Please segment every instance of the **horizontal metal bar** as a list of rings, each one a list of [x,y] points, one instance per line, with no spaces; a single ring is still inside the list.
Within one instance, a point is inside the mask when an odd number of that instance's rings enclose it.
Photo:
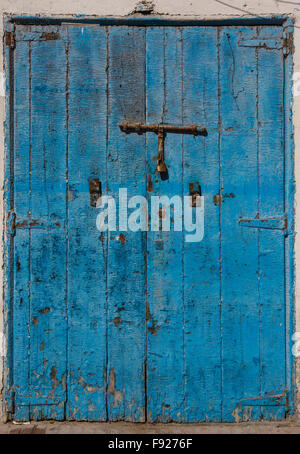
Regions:
[[[96,17],[84,15],[79,15],[75,17],[35,16],[23,16],[13,15],[9,17],[8,22],[16,24],[25,25],[31,24],[36,25],[63,25],[72,24],[96,24],[108,26],[111,25],[126,25],[149,26],[160,26],[164,25],[169,26],[226,26],[260,25],[277,26],[283,25],[289,16],[266,17],[262,16],[244,17],[236,17],[220,19],[201,19],[193,17],[183,17],[179,15],[178,17],[163,15],[158,16],[152,15],[135,14],[131,16],[100,17]]]
[[[16,391],[14,396],[15,400],[15,404],[20,406],[33,405],[52,405],[59,404],[65,400],[65,393],[58,391],[54,393],[52,388],[48,387],[43,387],[43,390],[34,386],[30,386],[27,392],[20,392]]]
[[[239,406],[242,407],[247,406],[282,406],[286,405],[286,393],[282,393],[284,394],[272,395],[260,396],[252,398],[244,399],[243,399],[239,402]]]
[[[17,217],[14,212],[10,212],[8,216],[7,221],[8,233],[14,236],[17,229],[51,229],[64,227],[64,221],[57,219],[50,220],[46,219],[41,219],[21,218]]]
[[[19,406],[36,405],[55,405],[59,404],[65,400],[65,396],[63,394],[57,395],[50,397],[46,395],[38,396],[40,395],[27,395],[16,393],[15,396],[15,404]]]
[[[53,398],[41,397],[34,397],[26,396],[28,397],[23,397],[20,401],[19,398],[15,400],[15,404],[19,406],[36,405],[57,405],[64,401],[64,399]]]
[[[53,228],[57,228],[61,227],[61,222],[57,220],[53,221],[45,219],[32,219],[24,218],[20,219],[18,217],[15,223],[15,228],[26,229],[35,229],[33,228],[39,229],[48,228],[46,229]]]
[[[161,132],[167,133],[190,134],[207,136],[207,131],[205,127],[201,127],[196,125],[183,126],[164,124],[155,124],[147,125],[140,123],[132,123],[125,121],[119,123],[120,130],[126,133],[134,133],[141,134],[145,132],[152,132],[156,133]]]
[[[286,215],[280,215],[282,216],[278,216],[270,218],[254,218],[252,219],[242,218],[239,220],[239,224],[243,227],[256,228],[263,229],[280,230],[286,233],[287,223],[287,219]]]
[[[267,49],[282,49],[283,47],[283,41],[282,37],[277,37],[279,38],[274,38],[272,39],[268,38],[264,38],[246,39],[242,38],[237,44],[241,47],[251,47]]]

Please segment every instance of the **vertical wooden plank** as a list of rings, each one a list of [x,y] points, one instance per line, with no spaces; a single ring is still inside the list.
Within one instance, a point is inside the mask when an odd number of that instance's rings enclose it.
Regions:
[[[147,241],[147,299],[148,303],[147,314],[147,405],[149,421],[184,421],[184,378],[183,289],[183,262],[182,257],[183,231],[174,232],[171,222],[171,231],[149,231]],[[182,123],[182,36],[180,28],[164,27],[147,29],[147,123]],[[148,182],[151,181],[152,192],[148,196],[165,195],[171,198],[175,195],[182,196],[182,136],[169,133],[165,140],[165,160],[168,171],[168,179],[162,180],[156,170],[157,136],[153,134],[147,134],[147,152]],[[172,217],[174,221],[174,213],[171,208]]]
[[[29,394],[29,350],[30,346],[29,331],[29,291],[28,287],[29,277],[29,259],[30,255],[29,244],[29,230],[18,230],[14,240],[14,283],[10,283],[14,288],[13,327],[13,367],[14,385],[16,401],[14,415],[15,420],[25,421],[29,419],[29,406],[19,405],[23,394]],[[14,203],[16,216],[27,218],[30,210],[29,192],[30,170],[29,158],[30,152],[30,137],[31,133],[30,124],[31,90],[31,51],[29,42],[19,40],[17,34],[17,45],[15,49],[14,82],[14,96],[15,100],[14,113],[14,124],[15,130],[14,143],[15,147],[14,166]]]
[[[3,347],[5,350],[3,357],[3,363],[1,368],[3,388],[3,411],[13,411],[14,400],[13,389],[14,377],[13,338],[14,294],[14,269],[13,265],[14,249],[14,238],[9,232],[9,212],[14,209],[14,103],[15,92],[14,83],[14,49],[7,45],[3,46],[3,66],[5,78],[5,111],[4,132],[5,136],[4,151],[4,170],[3,193],[3,222],[8,224],[3,233],[3,332],[4,338]],[[13,25],[4,19],[4,30],[10,32],[14,29]],[[4,369],[8,372],[4,376]]]
[[[108,420],[145,421],[145,379],[144,375],[145,343],[145,232],[133,232],[129,230],[122,232],[110,232],[108,246],[108,275],[107,279],[108,301],[108,362],[107,366],[108,384]],[[145,195],[145,136],[121,133],[118,125],[121,120],[145,121],[145,29],[141,27],[110,27],[108,34],[109,70],[108,90],[109,102],[108,130],[107,193],[118,201],[118,188],[127,188],[128,199],[134,195]]]
[[[204,211],[205,215],[204,237],[201,242],[184,242],[184,313],[185,359],[185,409],[184,422],[205,421],[221,421],[221,341],[220,318],[220,265],[219,260],[220,246],[219,209],[214,203],[214,198],[219,190],[218,110],[218,44],[217,29],[210,27],[184,27],[183,32],[183,123],[206,126],[208,133],[207,137],[184,136],[183,170],[184,174],[184,194],[189,195],[189,182],[199,182],[205,205]]]
[[[294,342],[292,337],[295,331],[296,322],[295,318],[296,314],[295,299],[295,256],[294,252],[295,248],[295,178],[294,151],[294,135],[293,112],[293,82],[292,78],[293,72],[293,53],[289,52],[284,59],[284,68],[283,72],[284,82],[284,139],[285,181],[285,209],[287,216],[287,224],[288,234],[285,240],[285,295],[286,317],[286,387],[288,396],[289,414],[291,415],[295,413],[297,404],[296,395],[296,359],[292,352]],[[292,20],[288,18],[284,30],[287,35],[294,38],[294,24]]]
[[[258,230],[241,228],[238,222],[241,217],[255,218],[258,213],[258,180],[257,105],[257,70],[256,49],[252,47],[245,48],[239,45],[241,38],[256,38],[256,27],[225,27],[220,29],[219,55],[220,105],[220,152],[221,180],[220,184],[221,204],[221,258],[222,314],[221,325],[222,347],[222,421],[233,421],[243,418],[258,419],[260,410],[253,406],[249,411],[245,408],[239,409],[243,398],[253,398],[260,395],[259,335],[260,331],[258,267]]]
[[[104,27],[95,26],[71,27],[69,29],[68,61],[69,65],[69,100],[68,199],[68,328],[68,357],[69,365],[67,417],[71,419],[84,420],[106,420],[106,276],[107,234],[96,229],[96,218],[99,210],[90,204],[89,180],[97,178],[105,191],[106,183],[106,34]]]
[[[66,235],[64,229],[66,210],[66,155],[67,143],[66,120],[66,49],[63,29],[58,30],[51,26],[48,31],[57,39],[35,40],[31,42],[31,128],[30,161],[31,183],[30,192],[31,200],[30,213],[32,219],[43,219],[54,227],[30,230],[30,276],[29,281],[30,303],[30,386],[42,400],[47,397],[59,399],[56,405],[30,405],[30,415],[31,419],[64,419],[65,407],[66,365],[66,344],[67,334],[66,311]]]
[[[282,49],[267,49],[257,48],[258,68],[258,90],[259,152],[259,216],[263,218],[284,214],[284,201],[284,152],[283,79],[283,58]],[[285,240],[283,232],[261,229],[259,233],[260,292],[261,334],[260,362],[261,372],[261,392],[265,395],[284,393],[286,388],[286,359],[285,355],[286,345],[285,294]],[[267,406],[262,408],[262,417],[266,419],[280,419],[285,417],[286,407]],[[258,37],[263,38],[280,38],[282,34],[282,27],[258,27]]]

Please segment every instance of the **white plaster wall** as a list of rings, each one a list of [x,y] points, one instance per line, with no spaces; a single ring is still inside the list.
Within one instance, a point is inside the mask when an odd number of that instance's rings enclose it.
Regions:
[[[287,14],[295,18],[295,26],[294,41],[295,45],[294,60],[294,72],[300,72],[300,0],[219,0],[153,0],[155,14],[196,17],[202,19],[237,17],[266,16]],[[0,0],[0,35],[3,36],[3,14],[54,16],[66,16],[82,14],[90,16],[125,16],[133,12],[139,0],[66,0],[62,1],[56,0]],[[295,151],[296,199],[296,232],[300,231],[300,95],[294,98],[294,117]],[[3,188],[4,132],[3,128],[4,114],[4,101],[1,83],[1,70],[3,66],[2,46],[0,52],[0,190],[0,220],[4,219],[2,215],[3,207],[2,200]],[[297,273],[300,268],[300,235],[296,235],[296,269],[297,276],[296,283],[296,330],[300,332],[300,272]],[[2,294],[0,291],[0,344],[3,322],[3,313]],[[2,279],[2,253],[0,253],[0,282]],[[0,357],[0,381],[3,373],[2,359]],[[0,237],[1,239],[3,226],[0,222]],[[300,364],[299,366],[298,380],[300,383]],[[5,418],[1,413],[1,404],[0,407],[0,417]]]

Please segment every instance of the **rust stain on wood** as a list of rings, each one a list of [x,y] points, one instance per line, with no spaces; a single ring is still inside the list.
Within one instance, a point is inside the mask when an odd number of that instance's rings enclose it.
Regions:
[[[99,182],[99,178],[91,178],[90,180],[89,178],[89,182],[90,202],[90,206],[95,207],[97,206],[97,203],[100,198],[101,198],[102,192],[102,186],[100,180]]]
[[[148,174],[147,185],[147,192],[153,192],[153,185],[152,181],[151,176],[152,175]]]
[[[122,322],[122,318],[120,317],[115,317],[113,320],[115,326],[118,327]]]
[[[44,32],[41,34],[41,38],[47,40],[51,41],[52,40],[56,40],[60,39],[60,34],[56,32]]]
[[[157,325],[157,322],[154,320],[152,320],[152,326],[149,327],[148,330],[150,333],[154,335],[158,333],[157,332],[159,328]]]
[[[124,245],[126,241],[126,238],[124,234],[122,233],[121,233],[118,238],[121,242],[122,245]]]
[[[44,314],[46,314],[50,312],[50,308],[48,307],[45,308],[40,310],[39,309],[39,313]]]

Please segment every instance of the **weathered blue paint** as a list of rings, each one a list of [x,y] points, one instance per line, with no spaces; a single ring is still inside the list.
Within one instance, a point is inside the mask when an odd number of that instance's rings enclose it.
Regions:
[[[183,232],[149,231],[147,237],[147,405],[148,420],[166,422],[174,420],[181,421],[184,417],[184,335],[183,258]],[[151,124],[156,122],[182,124],[182,38],[181,29],[159,27],[147,29],[147,122]],[[148,179],[151,183],[152,190],[147,196],[164,194],[170,197],[183,194],[182,137],[176,134],[167,134],[165,141],[165,160],[168,171],[168,179],[162,180],[156,171],[155,155],[157,147],[157,136],[148,134],[147,139],[147,151]]]
[[[192,137],[184,136],[183,144],[184,194],[189,192],[188,183],[197,180],[201,186],[201,191],[205,196],[205,237],[200,243],[184,243],[184,267],[185,371],[185,407],[183,420],[191,422],[195,420],[208,421],[221,421],[221,388],[221,339],[220,330],[221,315],[220,308],[220,244],[219,211],[212,200],[219,191],[219,167],[218,126],[219,122],[218,101],[218,29],[205,27],[200,31],[193,27],[183,28],[183,63],[184,67],[183,82],[183,123],[194,123],[208,125],[208,136],[196,140]]]
[[[283,105],[283,91],[282,87],[283,75],[283,62],[281,50],[274,50],[271,55],[265,48],[258,48],[257,52],[258,68],[258,95],[259,99],[258,108],[259,134],[258,138],[259,152],[259,215],[263,217],[283,214],[285,209],[284,198],[284,155],[283,140],[284,128],[282,111]],[[268,394],[279,394],[285,392],[286,371],[284,338],[286,329],[285,322],[285,278],[284,274],[285,262],[285,238],[281,231],[260,229],[259,233],[260,261],[260,286],[261,322],[260,343],[261,389]],[[261,407],[262,418],[283,418],[286,410],[285,405],[277,407]],[[263,37],[276,36],[276,29],[268,30],[258,27],[258,34]],[[265,70],[268,74],[268,82],[263,75]],[[274,134],[274,129],[278,131]]]
[[[145,266],[145,233],[128,231],[110,232],[108,241],[107,276],[107,416],[108,420],[126,420],[142,422],[145,418],[145,312],[145,285],[146,281]],[[135,195],[145,194],[146,181],[145,174],[145,136],[120,134],[119,121],[138,119],[145,121],[145,29],[128,27],[112,27],[107,30],[107,60],[108,74],[107,91],[108,95],[107,154],[107,194],[117,198],[119,188],[127,188],[129,198]]]
[[[29,270],[29,230],[22,230],[14,242],[14,293],[17,295],[14,301],[13,308],[13,348],[20,353],[14,356],[12,366],[14,370],[14,381],[13,385],[15,389],[21,389],[23,394],[29,395],[29,385],[28,381],[29,373],[28,347],[29,337],[29,297],[28,292]],[[30,125],[28,100],[30,96],[29,91],[30,87],[29,80],[29,48],[28,43],[22,42],[15,51],[15,58],[23,62],[15,68],[14,75],[16,81],[14,95],[15,99],[14,120],[19,126],[18,133],[15,137],[14,143],[16,151],[14,155],[15,179],[14,189],[15,197],[14,209],[21,215],[28,217],[29,199],[29,191],[23,191],[24,185],[28,190],[29,162],[29,137]],[[15,406],[15,414],[17,419],[24,420],[29,420],[29,405],[24,406],[20,405],[16,399]]]
[[[68,399],[66,411],[67,419],[92,420],[106,420],[106,271],[107,249],[107,234],[95,230],[95,217],[97,210],[90,202],[89,181],[97,177],[105,191],[106,183],[106,119],[107,113],[106,90],[106,33],[104,28],[84,27],[69,27],[67,31],[67,57],[68,79],[67,83],[68,97],[68,127],[69,133],[67,163],[67,214],[68,221],[67,274],[68,290],[67,295],[68,317],[68,365],[67,378]]]
[[[295,381],[295,361],[292,353],[292,335],[295,330],[295,262],[294,251],[295,227],[294,223],[295,215],[295,186],[294,163],[294,151],[293,108],[293,62],[292,53],[287,53],[284,63],[284,142],[285,156],[285,210],[287,214],[287,235],[285,241],[286,255],[285,285],[287,338],[286,349],[286,384],[291,414],[295,411],[296,404]],[[284,28],[284,38],[293,40],[294,25],[292,19],[287,19]]]
[[[15,101],[17,117],[14,124],[22,126],[16,132],[15,181],[15,208],[17,227],[19,217],[27,217],[33,224],[40,219],[52,220],[58,227],[54,229],[42,228],[38,229],[20,230],[15,238],[15,251],[14,274],[15,278],[14,301],[14,341],[23,344],[15,351],[22,352],[22,356],[14,355],[15,384],[16,404],[24,407],[25,414],[29,408],[29,418],[34,419],[50,419],[52,414],[56,419],[64,419],[65,382],[66,376],[66,356],[65,351],[67,327],[66,322],[66,281],[65,277],[66,257],[61,252],[65,250],[66,240],[64,228],[66,209],[66,191],[56,189],[66,187],[66,110],[65,83],[66,79],[65,44],[63,39],[39,42],[38,40],[26,41],[25,33],[19,47],[23,52],[21,61],[27,62],[23,72],[16,64],[15,83],[17,97]],[[40,34],[40,30],[33,27],[32,33]],[[24,97],[23,83],[28,82],[26,89]],[[42,404],[33,405],[37,397]],[[24,380],[28,385],[27,390],[23,389]],[[19,360],[26,365],[20,368]],[[17,143],[19,139],[27,142]],[[55,33],[51,28],[48,33]]]
[[[18,420],[40,419],[115,420],[179,422],[280,419],[293,410],[293,359],[291,355],[291,336],[293,328],[293,150],[290,102],[291,55],[284,55],[282,22],[266,26],[197,26],[193,23],[178,27],[157,21],[153,27],[83,25],[16,25],[16,49],[6,49],[6,65],[11,93],[8,104],[11,108],[7,123],[5,210],[16,223],[5,248],[7,328],[11,337],[7,401],[14,391],[14,418]],[[200,185],[205,199],[205,237],[201,243],[185,243],[183,232],[112,232],[100,235],[95,226],[97,208],[92,204],[89,189],[92,178],[100,182],[103,194],[117,195],[119,187],[128,187],[128,195],[188,195],[190,183]],[[168,134],[165,141],[165,158],[169,178],[162,180],[156,171],[157,136],[120,133],[118,123],[123,119],[146,122],[193,123],[204,125],[208,132],[207,138]],[[284,33],[292,31],[288,23]]]
[[[14,410],[14,396],[13,391],[14,387],[13,360],[13,340],[12,336],[13,328],[13,292],[14,286],[10,284],[14,280],[13,273],[13,257],[14,237],[9,233],[9,229],[4,227],[2,236],[3,244],[3,266],[4,270],[3,279],[3,312],[4,316],[3,323],[3,332],[7,346],[4,358],[4,368],[7,372],[6,379],[3,380],[3,410],[5,414]],[[13,175],[14,143],[14,120],[13,116],[14,96],[14,79],[13,75],[14,67],[14,49],[9,46],[4,46],[4,54],[5,86],[6,97],[5,98],[5,106],[6,116],[4,125],[5,131],[5,148],[4,163],[5,175],[3,188],[4,192],[3,202],[4,210],[3,222],[5,226],[9,227],[9,219],[14,206],[13,193],[13,183],[11,175]],[[5,31],[11,34],[14,30],[14,26],[9,23],[5,23]]]

